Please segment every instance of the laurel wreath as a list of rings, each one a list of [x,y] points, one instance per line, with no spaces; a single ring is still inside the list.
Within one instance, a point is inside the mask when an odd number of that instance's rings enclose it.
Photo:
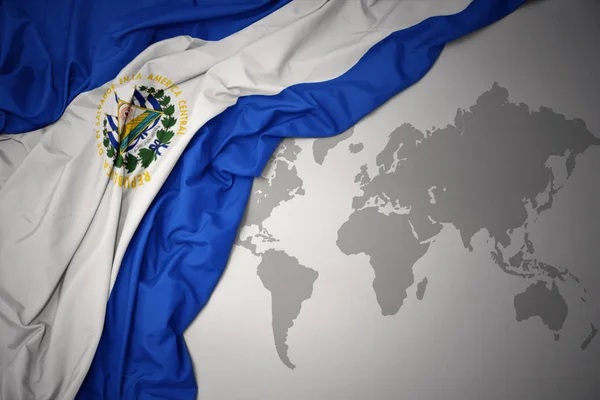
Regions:
[[[107,117],[104,118],[103,125],[103,145],[109,158],[113,160],[113,165],[117,168],[124,167],[128,173],[132,173],[137,169],[138,165],[145,169],[153,162],[157,160],[161,155],[161,149],[166,149],[171,142],[171,140],[175,134],[171,129],[177,124],[177,118],[173,116],[175,108],[171,102],[171,98],[165,94],[163,89],[156,90],[154,87],[139,86],[138,90],[154,96],[158,101],[162,108],[163,115],[160,121],[162,127],[157,131],[155,140],[149,146],[139,149],[136,155],[131,152],[121,154],[111,143],[108,136],[107,121]]]

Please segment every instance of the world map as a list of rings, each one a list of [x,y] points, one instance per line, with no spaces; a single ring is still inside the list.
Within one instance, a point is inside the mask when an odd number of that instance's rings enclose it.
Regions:
[[[570,119],[545,106],[533,112],[527,104],[510,102],[508,90],[495,83],[469,109],[458,109],[452,124],[422,132],[406,122],[390,132],[385,146],[376,156],[377,171],[370,174],[366,164],[357,169],[354,181],[362,194],[353,198],[351,215],[339,228],[336,245],[345,255],[366,254],[374,273],[373,288],[382,316],[393,316],[401,310],[411,287],[416,286],[416,298],[421,301],[427,295],[428,277],[415,281],[413,266],[424,256],[445,227],[450,226],[459,231],[464,249],[473,251],[473,237],[483,231],[487,236],[485,251],[500,271],[527,281],[527,289],[513,297],[516,322],[539,318],[558,341],[570,309],[586,306],[587,294],[585,283],[565,265],[552,265],[538,260],[528,228],[553,207],[554,199],[577,168],[578,157],[600,142],[580,119]],[[301,264],[296,258],[274,245],[279,240],[263,226],[278,207],[299,196],[308,196],[295,163],[302,148],[293,140],[285,140],[271,159],[263,179],[256,179],[243,223],[245,229],[241,229],[237,244],[261,259],[256,273],[271,296],[274,348],[283,364],[293,370],[296,366],[289,357],[288,334],[301,313],[303,303],[311,297],[320,273]],[[346,145],[348,153],[357,154],[364,149],[363,143],[355,142],[352,128],[338,136],[313,141],[313,162],[323,164],[331,150]],[[598,327],[590,319],[578,346],[585,352],[597,335]],[[577,302],[568,303],[561,291],[565,284],[575,285],[579,293]]]

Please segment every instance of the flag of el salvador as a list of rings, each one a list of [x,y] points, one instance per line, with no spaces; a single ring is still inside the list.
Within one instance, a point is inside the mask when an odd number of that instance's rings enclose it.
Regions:
[[[103,25],[94,19],[111,13],[94,13],[73,3],[74,16],[60,19],[57,36],[82,32],[81,44],[92,40],[87,35],[111,27],[102,45],[86,53],[75,47],[37,56],[53,61],[60,73],[15,68],[14,56],[31,63],[31,51],[0,53],[0,62],[10,66],[14,79],[0,98],[0,130],[16,134],[13,139],[0,141],[0,151],[12,153],[0,168],[0,398],[13,399],[193,399],[198,395],[192,365],[182,334],[209,298],[227,262],[255,177],[259,176],[267,160],[283,137],[324,137],[340,134],[395,95],[425,76],[447,43],[503,18],[519,7],[525,0],[326,1],[314,0],[211,3],[192,16],[189,2],[156,2],[150,8],[128,5],[119,23]],[[0,17],[43,43],[37,24],[18,24],[30,10],[13,4]],[[34,98],[12,90],[20,83],[30,86],[33,94],[42,93],[36,110]],[[92,28],[84,29],[82,21],[68,25],[80,13]],[[98,54],[108,49],[118,53],[121,45],[128,55]],[[69,54],[69,64],[59,62],[57,54]],[[40,87],[25,78],[40,75]],[[0,74],[0,82],[8,82],[6,74]]]

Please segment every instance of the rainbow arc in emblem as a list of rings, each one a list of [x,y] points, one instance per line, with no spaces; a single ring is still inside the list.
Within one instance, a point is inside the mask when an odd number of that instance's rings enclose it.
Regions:
[[[157,100],[151,95],[145,97],[135,87],[131,102],[127,102],[119,98],[115,91],[115,100],[117,104],[117,115],[106,115],[109,127],[108,132],[108,137],[115,149],[118,149],[121,154],[128,152],[136,146],[140,139],[145,138],[148,134],[157,124],[164,113],[161,106]]]

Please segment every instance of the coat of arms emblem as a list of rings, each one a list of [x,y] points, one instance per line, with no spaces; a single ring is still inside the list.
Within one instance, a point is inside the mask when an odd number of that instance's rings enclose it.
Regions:
[[[113,160],[114,166],[118,168],[124,167],[128,173],[132,173],[140,166],[145,169],[162,155],[161,151],[168,148],[171,140],[175,133],[172,129],[177,123],[177,119],[174,115],[175,109],[170,97],[162,89],[158,90],[152,87],[140,86],[139,88],[135,87],[130,101],[125,101],[114,92],[114,98],[116,105],[116,112],[112,114],[106,113],[103,122],[103,145],[106,150],[107,157]]]

